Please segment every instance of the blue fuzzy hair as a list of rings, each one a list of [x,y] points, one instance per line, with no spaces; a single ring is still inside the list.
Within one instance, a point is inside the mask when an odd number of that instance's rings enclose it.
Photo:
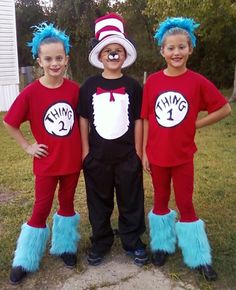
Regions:
[[[52,39],[57,40],[63,44],[64,46],[65,51],[68,56],[70,49],[71,46],[69,42],[69,36],[66,35],[64,31],[60,31],[59,29],[55,28],[53,23],[47,24],[45,21],[37,26],[33,26],[34,30],[33,37],[32,41],[27,43],[27,46],[31,47],[31,50],[33,58],[35,59],[38,55],[39,50],[40,46],[45,39],[54,38]]]
[[[159,28],[155,31],[154,38],[158,45],[161,46],[163,42],[165,36],[167,32],[176,29],[180,29],[185,30],[188,34],[190,38],[192,46],[193,47],[197,46],[196,45],[196,38],[194,34],[195,29],[201,24],[195,22],[194,20],[190,18],[178,17],[168,17],[166,20],[160,23]]]

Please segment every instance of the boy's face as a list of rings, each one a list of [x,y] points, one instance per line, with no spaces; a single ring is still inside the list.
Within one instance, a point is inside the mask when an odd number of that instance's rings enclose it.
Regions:
[[[59,78],[63,77],[65,70],[65,68],[68,62],[68,57],[65,53],[64,47],[62,43],[61,42],[57,42],[55,43],[51,43],[43,44],[40,46],[39,55],[37,60],[39,64],[43,69],[44,71],[44,75],[48,77]]]
[[[189,41],[186,35],[182,34],[177,34],[173,35],[170,35],[165,38],[161,51],[162,56],[164,57],[168,67],[174,69],[180,70],[185,69],[188,58],[191,54],[192,53],[192,49],[189,44]]]
[[[108,45],[102,49],[101,53],[100,51],[99,60],[103,63],[104,67],[104,70],[108,72],[117,72],[121,71],[121,68],[126,58],[126,52],[124,48],[119,44],[110,44]]]

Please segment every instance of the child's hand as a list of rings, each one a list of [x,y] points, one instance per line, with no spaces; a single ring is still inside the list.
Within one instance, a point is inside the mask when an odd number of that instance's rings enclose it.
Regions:
[[[150,166],[146,153],[144,153],[142,159],[143,168],[146,172],[151,173]]]
[[[224,106],[217,110],[208,114],[205,116],[199,119],[197,119],[195,125],[196,129],[199,129],[204,127],[207,126],[211,125],[221,120],[227,116],[231,113],[231,108],[229,104],[228,103],[224,105]]]
[[[26,147],[25,151],[30,155],[35,156],[33,157],[39,158],[46,157],[48,154],[48,150],[47,152],[48,146],[44,144],[33,143],[35,144],[32,144]]]
[[[85,150],[83,151],[82,152],[82,163],[86,157],[89,153],[89,150]]]

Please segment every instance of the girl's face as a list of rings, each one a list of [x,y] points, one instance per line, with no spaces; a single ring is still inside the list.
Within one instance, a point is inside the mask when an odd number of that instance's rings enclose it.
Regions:
[[[193,50],[189,43],[189,40],[187,36],[183,34],[176,34],[172,35],[168,35],[164,40],[164,42],[161,51],[162,56],[164,57],[167,64],[167,68],[170,70],[175,71],[182,73],[181,72],[185,71],[188,58],[191,54]]]
[[[68,57],[65,53],[64,47],[62,43],[60,42],[55,42],[53,43],[45,43],[40,46],[38,59],[37,60],[41,68],[42,67],[43,68],[45,76],[51,78],[63,78],[68,61]]]
[[[103,49],[101,52],[99,57],[104,66],[104,71],[112,73],[119,72],[121,71],[121,68],[126,58],[126,53],[124,47],[119,44],[110,44],[103,48]]]

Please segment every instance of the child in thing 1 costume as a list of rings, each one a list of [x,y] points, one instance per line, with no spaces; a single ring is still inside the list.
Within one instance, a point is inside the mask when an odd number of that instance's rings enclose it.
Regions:
[[[138,82],[132,78],[123,74],[121,69],[130,65],[136,60],[136,50],[134,46],[124,35],[123,19],[115,13],[111,13],[96,19],[94,46],[89,55],[89,60],[92,65],[103,70],[102,74],[89,77],[81,87],[79,108],[81,136],[82,140],[82,150],[83,168],[85,179],[90,223],[92,227],[92,235],[91,239],[92,245],[87,257],[89,264],[94,265],[100,264],[112,245],[114,240],[114,234],[110,223],[110,219],[114,206],[114,191],[115,189],[119,213],[119,235],[123,247],[127,254],[132,256],[136,264],[142,265],[148,262],[145,246],[139,237],[145,232],[144,211],[144,199],[141,156],[142,144],[142,122],[140,118],[142,90]]]
[[[199,25],[189,18],[175,17],[177,18],[168,18],[162,22],[156,32],[155,37],[161,47],[161,53],[167,64],[166,68],[149,76],[145,85],[141,115],[144,120],[143,168],[151,174],[154,191],[154,206],[148,215],[150,230],[150,242],[153,263],[158,266],[162,266],[165,262],[168,254],[175,253],[176,240],[182,251],[185,264],[191,268],[196,268],[204,275],[207,280],[215,280],[217,275],[212,266],[211,250],[205,230],[204,222],[197,217],[192,201],[193,187],[193,157],[196,150],[194,139],[196,129],[215,123],[230,114],[231,109],[226,100],[212,83],[201,75],[188,69],[186,65],[188,58],[191,54],[196,41],[194,31]],[[171,181],[172,179],[176,202],[181,218],[176,222],[176,212],[168,207],[171,190]],[[197,119],[199,111],[208,111],[208,116]]]
[[[74,210],[74,196],[81,167],[81,144],[79,127],[77,117],[75,113],[78,103],[79,85],[63,77],[68,61],[68,54],[70,49],[69,38],[65,33],[57,29],[51,24],[41,23],[35,30],[33,40],[28,44],[32,49],[33,58],[37,57],[37,61],[44,71],[44,75],[40,79],[35,81],[25,88],[19,95],[4,118],[4,123],[10,135],[14,138],[24,151],[33,157],[33,166],[35,177],[35,200],[31,218],[22,225],[21,232],[18,239],[10,276],[10,282],[14,284],[19,283],[28,272],[35,272],[39,267],[40,261],[44,253],[50,232],[46,221],[50,213],[57,184],[59,184],[58,196],[59,208],[53,217],[52,238],[50,253],[61,257],[67,267],[75,267],[77,256],[77,249],[79,238],[78,225],[80,217]],[[20,124],[28,120],[36,143],[30,144],[21,133]]]

